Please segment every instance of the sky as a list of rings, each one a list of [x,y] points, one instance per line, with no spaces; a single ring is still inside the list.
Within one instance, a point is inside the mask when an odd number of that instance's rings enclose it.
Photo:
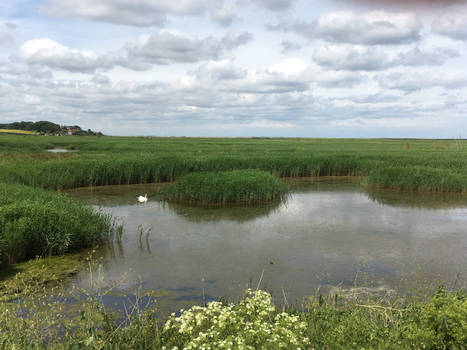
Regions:
[[[78,125],[111,135],[242,137],[258,136],[281,137],[378,137],[467,138],[467,0],[138,0],[2,0],[0,4],[0,123],[47,120],[64,125]]]

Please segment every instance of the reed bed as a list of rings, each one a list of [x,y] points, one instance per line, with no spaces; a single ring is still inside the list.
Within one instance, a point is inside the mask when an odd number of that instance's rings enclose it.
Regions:
[[[112,233],[113,226],[112,219],[107,215],[99,213],[77,201],[60,194],[37,188],[14,184],[0,184],[0,267],[40,256],[58,255],[74,251],[97,244]]]
[[[408,191],[424,191],[447,192],[465,192],[467,189],[467,176],[450,169],[441,169],[419,166],[409,166],[407,167],[385,167],[371,172],[367,179],[365,179],[365,184],[370,186],[384,188],[396,189]]]
[[[249,169],[259,169],[280,177],[333,176],[370,176],[369,184],[387,187],[416,190],[463,191],[467,190],[467,148],[464,140],[373,140],[329,139],[325,140],[309,139],[212,139],[194,138],[62,137],[43,137],[9,136],[1,135],[0,140],[0,182],[18,183],[55,190],[89,186],[129,184],[174,181],[181,176],[195,172],[210,172]],[[78,152],[61,155],[51,155],[44,150],[55,147],[74,149]],[[433,177],[420,175],[424,169],[431,172],[437,180],[433,182]]]
[[[188,174],[181,177],[168,187],[164,191],[163,195],[169,200],[183,202],[192,202],[208,204],[247,203],[258,203],[275,200],[282,199],[288,191],[288,185],[282,182],[269,173],[259,170],[250,169],[248,170],[237,170],[217,172],[197,172]]]

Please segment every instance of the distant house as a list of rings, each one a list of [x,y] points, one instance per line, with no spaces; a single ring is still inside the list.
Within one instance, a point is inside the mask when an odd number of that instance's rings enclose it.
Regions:
[[[78,129],[68,129],[67,131],[67,135],[69,135],[70,136],[75,134],[79,132],[80,131],[82,130]]]

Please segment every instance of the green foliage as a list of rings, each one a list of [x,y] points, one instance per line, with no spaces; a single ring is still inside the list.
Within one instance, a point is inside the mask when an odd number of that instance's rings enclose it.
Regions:
[[[112,223],[110,217],[96,212],[77,201],[60,194],[21,185],[0,184],[0,252],[2,265],[10,264],[39,256],[55,255],[78,250],[84,247],[89,247],[107,237],[111,233]]]
[[[14,303],[0,303],[0,348],[11,349],[176,349],[325,349],[348,350],[374,349],[389,350],[425,349],[436,350],[462,350],[467,348],[467,306],[465,291],[449,292],[441,289],[430,300],[423,302],[398,301],[395,305],[369,299],[365,303],[334,297],[317,297],[308,302],[303,310],[279,311],[272,302],[271,295],[263,291],[247,291],[245,297],[237,303],[214,302],[202,307],[196,306],[181,312],[179,316],[172,315],[164,324],[159,320],[156,306],[153,302],[145,309],[133,308],[127,315],[120,315],[102,305],[97,299],[91,297],[71,313],[76,317],[63,317],[63,305],[58,302],[51,303],[47,297],[25,299],[22,304]]]
[[[192,173],[183,176],[178,179],[165,190],[165,196],[171,200],[191,202],[210,203],[220,204],[240,202],[245,203],[251,203],[267,201],[282,198],[288,190],[288,186],[270,174],[266,172],[258,170],[231,170],[233,171]]]
[[[463,290],[456,293],[451,292],[447,292],[444,288],[440,288],[437,293],[433,296],[430,303],[420,305],[414,304],[410,306],[411,311],[407,316],[406,322],[407,324],[404,330],[408,338],[412,344],[421,343],[428,349],[442,349],[461,350],[467,348],[467,295]]]

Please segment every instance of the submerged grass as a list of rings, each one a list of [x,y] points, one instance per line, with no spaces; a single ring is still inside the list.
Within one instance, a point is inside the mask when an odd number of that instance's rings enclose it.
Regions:
[[[0,271],[0,302],[4,302],[48,292],[54,288],[60,288],[62,283],[83,269],[86,256],[84,252],[70,254],[43,258],[32,259],[26,262],[10,265]]]
[[[64,195],[36,188],[20,185],[0,184],[0,261],[2,266],[38,257],[62,254],[79,250],[85,247],[89,247],[103,240],[111,234],[113,227],[113,223],[110,216],[95,212],[89,207]]]
[[[164,196],[170,200],[186,202],[194,202],[210,204],[243,203],[257,203],[279,199],[283,198],[288,190],[288,185],[282,182],[269,173],[263,171],[249,169],[251,170],[238,170],[218,172],[204,172],[187,174],[179,178],[164,191]]]

